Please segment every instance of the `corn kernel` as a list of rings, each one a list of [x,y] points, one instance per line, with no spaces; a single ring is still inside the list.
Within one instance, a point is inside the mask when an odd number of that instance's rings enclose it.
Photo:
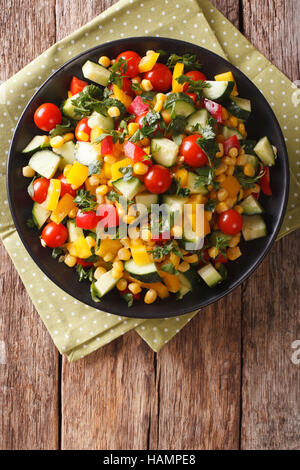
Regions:
[[[128,124],[128,130],[129,136],[132,136],[139,128],[139,124],[134,122],[133,122]]]
[[[116,286],[119,291],[124,291],[127,287],[127,283],[126,279],[122,278],[117,282],[117,285]]]
[[[215,190],[212,190],[210,193],[210,199],[215,200],[217,200],[217,194]]]
[[[228,207],[226,203],[225,202],[221,202],[218,204],[217,205],[215,209],[218,214],[219,214],[226,211],[227,209],[228,211]]]
[[[226,157],[222,158],[222,162],[227,165],[229,166],[230,165],[235,165],[236,163],[236,159],[228,156],[224,156]]]
[[[235,170],[235,165],[230,165],[227,170],[226,173],[228,176],[232,176],[234,174]]]
[[[244,136],[246,135],[246,132],[244,123],[239,123],[238,127],[238,131]]]
[[[72,208],[68,214],[69,218],[75,218],[78,212],[78,208],[76,207],[73,208],[73,210]]]
[[[236,198],[227,198],[225,201],[225,202],[228,207],[228,208],[232,208],[235,204],[236,202]]]
[[[216,176],[216,181],[220,183],[222,183],[226,180],[226,176],[223,174],[219,175],[217,178]]]
[[[182,227],[178,226],[175,225],[175,226],[171,228],[171,235],[176,238],[181,238],[183,234],[183,232]]]
[[[138,175],[145,175],[147,172],[149,168],[147,165],[141,162],[137,162],[139,163],[135,163],[133,167],[134,173]]]
[[[124,215],[123,220],[124,223],[129,224],[133,223],[135,221],[135,217],[134,216]]]
[[[97,268],[94,273],[94,278],[97,280],[104,274],[106,273],[106,269],[104,267],[100,266],[98,267]]]
[[[68,254],[68,255],[65,256],[64,261],[65,264],[70,267],[74,267],[77,261],[77,258],[73,256]]]
[[[247,157],[245,155],[242,155],[238,156],[236,163],[239,166],[245,166],[247,162]]]
[[[150,56],[156,52],[153,50],[149,50],[146,52],[146,56]]]
[[[220,189],[217,193],[217,197],[220,202],[225,201],[223,200],[227,199],[228,195],[228,191],[224,188],[222,189]]]
[[[113,262],[113,267],[114,269],[123,271],[124,269],[124,268],[123,264],[121,260],[117,260]]]
[[[164,102],[165,102],[166,98],[167,98],[165,94],[161,93],[159,93],[156,95],[156,99],[154,109],[155,112],[160,112],[162,110]]]
[[[239,153],[239,155],[245,155],[245,151],[244,148],[240,148]]]
[[[239,234],[238,234],[233,237],[232,238],[229,242],[229,247],[232,248],[236,247],[240,242],[241,236],[240,232]]]
[[[194,255],[189,255],[184,257],[184,261],[190,264],[195,263],[196,263],[200,260],[199,259],[197,254],[192,254]]]
[[[108,252],[103,256],[103,260],[106,262],[108,262],[112,261],[112,260],[114,257],[113,253],[109,252]]]
[[[208,249],[208,254],[210,257],[210,258],[214,259],[218,256],[219,252],[220,251],[216,248],[218,247],[213,246]]]
[[[65,142],[64,143],[64,138],[61,136],[55,136],[50,139],[50,144],[52,148],[58,148],[62,146]]]
[[[239,258],[242,254],[239,247],[237,246],[238,247],[228,248],[227,251],[227,258],[231,261],[233,261]]]
[[[133,293],[131,294],[136,294],[140,293],[142,289],[138,283],[134,282],[128,285],[128,289]]]
[[[111,165],[117,161],[115,160],[117,160],[115,156],[111,155],[105,155],[103,159],[105,163],[107,163]]]
[[[247,163],[244,167],[244,169],[243,170],[245,175],[249,177],[254,177],[255,173],[255,170],[253,166],[249,163]]]
[[[108,116],[113,118],[116,117],[120,116],[120,111],[118,107],[117,106],[113,106],[109,108],[108,108],[107,112]]]
[[[129,250],[126,248],[120,248],[118,252],[118,258],[123,261],[127,261],[131,258],[131,254]]]
[[[22,173],[24,177],[32,178],[35,174],[35,170],[33,170],[30,166],[26,166],[22,168]]]
[[[101,185],[96,189],[96,193],[97,195],[101,195],[103,196],[107,194],[108,190],[108,189],[107,185]]]
[[[109,57],[105,56],[101,56],[98,61],[99,64],[106,68],[110,66],[111,64],[111,59],[110,61]]]
[[[182,262],[181,262],[177,269],[181,272],[185,272],[189,270],[190,268],[190,264],[188,262],[184,261]]]
[[[228,121],[230,126],[230,127],[237,128],[238,124],[238,120],[235,116],[231,116]]]
[[[92,248],[96,246],[96,241],[93,237],[89,236],[86,237],[86,242],[87,242],[90,248]]]
[[[76,133],[78,140],[85,142],[88,142],[89,140],[89,136],[86,132],[82,131],[77,131],[77,135]]]
[[[71,169],[72,168],[72,164],[68,164],[64,167],[63,174],[65,177],[66,177],[68,173]]]
[[[139,83],[137,84],[141,83],[141,79],[142,80],[140,76],[137,76],[133,78],[132,81],[134,83]]]
[[[64,143],[68,142],[69,141],[73,141],[74,139],[74,134],[72,133],[68,133],[63,136]]]
[[[92,175],[89,179],[90,184],[91,186],[95,186],[99,185],[100,181],[100,180],[99,176],[95,175]]]
[[[149,289],[145,295],[144,300],[144,301],[146,304],[150,304],[154,303],[157,298],[157,292],[153,289]]]
[[[227,166],[226,164],[222,163],[221,164],[215,171],[215,174],[216,176],[221,175],[221,174],[226,172],[228,167]]]
[[[141,236],[142,240],[146,241],[150,241],[151,239],[151,231],[147,228],[143,228],[141,231]]]
[[[118,279],[122,278],[123,274],[123,271],[121,270],[119,270],[115,268],[113,268],[111,272],[111,274],[114,279]]]
[[[222,158],[224,155],[224,147],[222,143],[218,143],[219,150],[220,151],[216,153],[216,158]]]
[[[143,91],[151,91],[153,88],[151,81],[146,79],[143,79],[141,82],[141,87]]]
[[[236,158],[238,156],[239,152],[239,151],[236,147],[232,147],[229,151],[228,153],[229,157],[234,158]]]

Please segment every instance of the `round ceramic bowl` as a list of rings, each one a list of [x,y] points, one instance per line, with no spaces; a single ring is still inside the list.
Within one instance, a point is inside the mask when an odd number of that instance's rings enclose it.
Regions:
[[[10,208],[16,228],[25,247],[32,258],[42,271],[65,292],[82,302],[103,311],[135,318],[155,318],[177,316],[199,309],[219,300],[234,289],[254,272],[267,254],[274,242],[281,226],[287,202],[289,183],[288,158],[284,138],[277,120],[271,108],[259,90],[241,71],[219,56],[207,50],[190,43],[173,39],[152,37],[140,37],[118,40],[99,45],[75,57],[61,67],[47,79],[34,95],[26,107],[16,127],[10,149],[7,174],[7,185]],[[103,55],[113,58],[124,50],[136,50],[142,57],[148,49],[155,50],[163,50],[180,55],[187,53],[195,54],[203,65],[203,71],[209,80],[219,73],[232,71],[236,79],[240,96],[251,99],[253,111],[247,125],[249,138],[258,139],[266,135],[270,136],[272,142],[278,149],[278,155],[275,166],[271,168],[272,197],[262,197],[268,233],[267,237],[240,244],[243,255],[238,260],[228,263],[228,276],[227,280],[213,288],[206,287],[203,282],[199,282],[199,289],[186,295],[182,300],[178,301],[175,295],[147,306],[143,301],[136,302],[129,309],[126,303],[114,290],[106,295],[100,303],[94,303],[91,299],[88,282],[79,283],[76,270],[68,268],[64,263],[59,263],[51,257],[51,249],[41,247],[38,233],[29,229],[26,224],[32,209],[32,201],[27,192],[28,180],[22,176],[22,168],[27,159],[19,153],[38,131],[34,124],[33,117],[35,109],[44,102],[52,102],[59,105],[66,97],[72,75],[82,78],[81,68],[87,59],[97,62],[98,58]]]

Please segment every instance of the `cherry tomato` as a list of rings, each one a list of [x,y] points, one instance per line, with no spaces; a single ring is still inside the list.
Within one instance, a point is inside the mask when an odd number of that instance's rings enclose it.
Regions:
[[[60,246],[64,244],[66,241],[68,237],[68,232],[66,228],[63,224],[57,224],[53,222],[47,224],[44,228],[42,232],[42,239],[48,247],[55,248]]]
[[[136,52],[132,51],[125,51],[118,55],[116,59],[116,62],[121,58],[127,61],[127,70],[123,72],[123,69],[124,65],[122,65],[120,70],[121,70],[122,75],[126,75],[128,77],[132,78],[138,75],[139,74],[139,70],[138,65],[141,59],[141,57]]]
[[[156,63],[152,69],[151,71],[147,72],[144,74],[144,78],[150,80],[151,83],[153,87],[153,89],[159,92],[164,92],[168,91],[171,87],[172,83],[172,74],[168,67],[165,65],[160,63]]]
[[[60,110],[55,104],[51,103],[44,103],[37,108],[34,114],[34,121],[37,127],[42,130],[48,132],[55,128],[57,124],[60,124],[62,120],[62,115]]]
[[[71,185],[72,184],[67,183],[67,181],[64,175],[62,174],[58,176],[58,178],[61,182],[61,188],[60,197],[62,197],[67,193],[74,197],[76,196],[77,190],[74,190]],[[80,189],[79,187],[78,189]]]
[[[94,211],[89,211],[83,212],[79,211],[77,214],[76,219],[76,223],[77,227],[88,230],[94,229],[97,225],[100,219]]]
[[[230,209],[220,214],[218,218],[218,223],[220,230],[224,233],[228,235],[235,235],[241,231],[243,226],[243,221],[242,217],[238,212],[233,209]]]
[[[88,268],[93,266],[93,262],[87,262],[83,259],[81,258],[77,258],[77,264],[81,265],[83,267]]]
[[[49,186],[50,182],[49,179],[45,178],[37,178],[33,183],[33,188],[34,194],[32,198],[34,201],[40,204],[44,202],[46,200]]]
[[[149,191],[155,194],[160,194],[166,192],[170,187],[172,182],[172,178],[170,172],[164,167],[160,165],[153,165],[150,169],[146,175],[144,179],[144,184]]]
[[[99,223],[100,223],[102,227],[107,228],[117,227],[119,224],[119,215],[117,210],[115,206],[111,204],[104,204],[100,205],[97,212],[99,219]]]
[[[134,91],[132,88],[132,81],[127,77],[123,77],[122,80],[122,89],[126,95],[127,94],[129,96],[134,97],[136,96]],[[108,88],[110,89],[108,90],[113,90],[113,84],[110,84]]]
[[[193,167],[200,167],[204,166],[208,164],[208,158],[205,153],[197,143],[197,139],[201,137],[199,134],[194,134],[183,139],[182,143],[180,147],[180,153],[184,158],[185,163]]]
[[[85,81],[81,80],[74,76],[73,75],[70,86],[70,90],[73,96],[74,95],[83,91],[83,89],[89,84]]]
[[[194,81],[198,81],[200,80],[205,81],[207,80],[206,76],[202,73],[198,71],[194,70],[192,71],[190,71],[186,73],[185,72],[185,76],[189,77],[190,79]],[[188,83],[185,83],[183,89],[183,90],[185,93],[188,89]]]
[[[79,121],[75,129],[75,135],[77,140],[82,141],[89,141],[90,139],[91,129],[88,125],[87,123],[89,118],[87,116]]]

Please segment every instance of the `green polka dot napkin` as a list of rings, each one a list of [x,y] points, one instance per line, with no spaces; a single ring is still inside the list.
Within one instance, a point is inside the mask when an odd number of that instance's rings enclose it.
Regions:
[[[214,8],[208,0],[121,0],[89,23],[53,46],[0,87],[0,164],[1,178],[0,191],[3,207],[0,213],[0,232],[3,242],[13,261],[37,309],[60,352],[65,354],[70,361],[77,360],[134,328],[154,351],[159,351],[197,312],[169,319],[155,320],[136,320],[110,314],[96,310],[75,300],[57,287],[38,269],[25,250],[15,230],[9,210],[6,194],[5,181],[6,160],[13,130],[24,107],[35,91],[54,70],[72,57],[89,48],[106,41],[132,36],[152,35],[183,39],[203,46],[226,58],[245,73],[259,87],[271,104],[284,132],[289,153],[291,172],[291,191],[287,213],[279,238],[299,227],[300,223],[300,148],[299,137],[300,93],[294,85],[244,38],[223,15]]]

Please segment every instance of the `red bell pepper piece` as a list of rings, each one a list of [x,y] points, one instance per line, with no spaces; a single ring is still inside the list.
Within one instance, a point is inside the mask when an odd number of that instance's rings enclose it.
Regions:
[[[259,183],[261,189],[265,195],[271,196],[272,195],[272,191],[270,185],[270,172],[269,167],[265,166],[263,166],[263,176],[260,178]]]
[[[223,122],[222,115],[222,106],[219,104],[213,101],[206,99],[204,99],[204,105],[207,111],[216,119],[218,123],[222,123]]]
[[[224,255],[220,254],[215,258],[214,262],[217,263],[221,263],[223,264],[228,262],[228,260]]]
[[[238,139],[236,135],[233,135],[233,136],[226,140],[225,140],[223,144],[224,150],[225,155],[228,155],[231,148],[237,148],[239,151],[241,147]]]
[[[143,100],[140,96],[136,96],[129,106],[128,111],[131,114],[135,114],[133,115],[138,116],[143,113],[144,113],[149,110],[149,104],[143,101]]]
[[[134,163],[141,162],[142,162],[148,165],[152,165],[152,161],[148,156],[146,152],[140,147],[134,143],[130,141],[126,141],[123,146],[123,151],[124,149],[125,156],[132,159]]]
[[[81,258],[77,258],[77,264],[83,266],[81,267],[85,267],[88,268],[93,266],[93,262],[87,262],[83,259]]]
[[[107,136],[105,136],[103,140],[101,142],[101,155],[107,155],[112,153],[114,148],[113,139],[113,137],[109,135]]]
[[[89,84],[85,81],[81,80],[74,76],[73,75],[70,86],[70,90],[73,96],[74,95],[83,91],[83,89]]]

